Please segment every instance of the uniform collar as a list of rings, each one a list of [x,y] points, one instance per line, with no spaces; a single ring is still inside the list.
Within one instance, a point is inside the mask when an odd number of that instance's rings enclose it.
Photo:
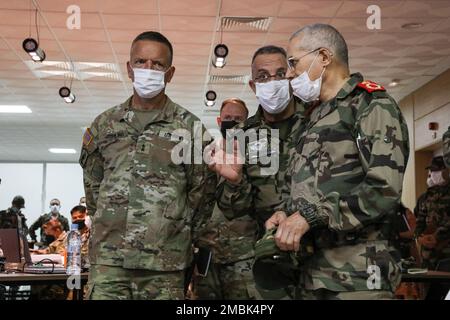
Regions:
[[[350,78],[339,91],[336,96],[336,99],[343,99],[347,97],[350,93],[354,91],[358,84],[362,82],[363,80],[363,76],[359,73],[353,73],[355,74],[351,74]]]
[[[159,111],[157,115],[152,122],[164,121],[167,122],[173,122],[174,118],[175,111],[175,104],[166,94],[166,100],[163,108],[158,110]],[[120,121],[124,121],[130,123],[133,121],[134,116],[134,112],[131,107],[132,101],[133,96],[130,96],[125,102],[120,105],[119,117]]]

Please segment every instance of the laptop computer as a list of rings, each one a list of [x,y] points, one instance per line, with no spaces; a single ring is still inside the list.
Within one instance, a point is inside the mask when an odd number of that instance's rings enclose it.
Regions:
[[[33,264],[31,257],[27,240],[25,236],[19,233],[18,229],[0,229],[0,237],[7,264],[21,264],[24,273],[36,273],[40,274],[45,273],[51,273],[62,274],[66,273],[66,268],[62,265],[54,264],[51,260],[43,258],[44,259]]]

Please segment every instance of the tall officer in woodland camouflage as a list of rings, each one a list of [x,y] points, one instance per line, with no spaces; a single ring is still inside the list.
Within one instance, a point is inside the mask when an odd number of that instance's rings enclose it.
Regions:
[[[308,233],[312,235],[315,242],[315,251],[312,257],[304,261],[305,265],[302,275],[306,296],[315,299],[366,299],[391,298],[401,276],[397,261],[397,252],[390,244],[390,219],[395,215],[400,203],[403,178],[409,153],[407,126],[397,105],[381,85],[365,80],[360,73],[350,74],[349,70],[347,45],[341,34],[331,26],[323,23],[304,26],[292,35],[288,48],[291,82],[294,94],[306,102],[319,100],[320,104],[312,112],[308,122],[298,141],[290,168],[292,183],[290,187],[291,198],[284,211],[275,213],[266,223],[266,228],[278,227],[275,239],[278,246],[285,251],[298,250],[303,237]]]
[[[88,297],[92,299],[184,299],[184,271],[192,260],[192,234],[212,213],[202,208],[212,208],[213,193],[210,200],[205,198],[207,183],[206,179],[207,167],[201,159],[193,165],[192,158],[180,164],[172,161],[172,150],[179,144],[180,136],[174,131],[183,129],[190,134],[188,149],[194,157],[204,147],[193,144],[194,139],[201,139],[205,130],[198,118],[171,100],[165,93],[165,86],[173,77],[176,68],[172,65],[173,49],[169,41],[159,32],[143,32],[131,44],[130,60],[127,64],[129,78],[133,81],[134,93],[127,101],[106,111],[97,117],[84,135],[80,161],[83,171],[88,213],[93,216],[90,255],[91,266]]]

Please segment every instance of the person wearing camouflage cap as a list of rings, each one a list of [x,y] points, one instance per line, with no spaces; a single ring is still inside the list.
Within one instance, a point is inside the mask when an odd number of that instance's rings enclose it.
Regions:
[[[285,49],[272,45],[259,48],[254,54],[252,60],[252,79],[249,83],[257,98],[259,105],[255,114],[244,122],[236,126],[236,134],[241,133],[247,134],[256,133],[260,136],[266,131],[268,137],[253,141],[245,141],[246,158],[245,163],[233,165],[223,164],[215,164],[211,167],[223,177],[219,183],[216,194],[218,206],[225,216],[230,219],[249,216],[257,222],[259,239],[265,234],[264,224],[273,212],[283,207],[283,202],[288,193],[282,194],[282,187],[286,182],[285,172],[289,161],[289,150],[293,148],[296,138],[301,130],[301,121],[305,116],[306,107],[304,103],[292,96],[286,76],[287,69],[286,54]],[[291,299],[295,297],[296,282],[277,290],[270,291],[257,286],[257,298],[278,299]],[[250,154],[256,150],[260,156],[266,146],[273,140],[278,145],[267,148],[267,153],[277,156],[264,165],[262,159]],[[252,243],[245,242],[253,247],[255,239]],[[278,134],[277,138],[272,134]],[[219,152],[217,158],[221,157]]]
[[[325,24],[311,24],[300,29],[291,36],[288,47],[289,75],[294,94],[306,102],[313,101],[320,102],[312,111],[298,140],[288,173],[290,198],[283,211],[277,212],[266,222],[266,229],[277,227],[275,240],[280,249],[287,251],[297,251],[307,235],[313,236],[315,250],[312,256],[304,261],[301,274],[306,296],[312,299],[391,299],[400,279],[399,254],[389,241],[393,234],[390,221],[395,217],[400,204],[403,179],[409,153],[409,146],[407,125],[397,104],[381,85],[364,79],[360,73],[350,74],[349,70],[347,45],[341,34],[332,26]]]
[[[29,232],[28,227],[26,222],[27,220],[21,210],[21,209],[25,208],[25,201],[22,196],[18,195],[13,198],[11,207],[5,210],[0,211],[0,229],[4,229],[17,228],[25,236],[27,236]]]
[[[168,39],[158,32],[150,31],[138,35],[131,44],[130,60],[127,64],[128,76],[133,82],[133,95],[121,104],[105,111],[96,118],[84,134],[80,162],[83,169],[86,203],[89,215],[93,216],[89,253],[91,266],[89,276],[87,298],[92,299],[184,299],[185,271],[192,262],[192,237],[211,216],[215,182],[207,180],[208,169],[202,160],[203,148],[210,140],[205,128],[197,117],[171,100],[165,93],[165,88],[174,75],[175,68],[172,64],[173,48]]]
[[[449,171],[446,167],[442,156],[432,158],[430,166],[426,167],[428,174],[427,182],[428,188],[426,192],[419,197],[414,212],[417,219],[415,234],[418,239],[423,267],[435,268],[440,260],[450,258],[450,194]]]

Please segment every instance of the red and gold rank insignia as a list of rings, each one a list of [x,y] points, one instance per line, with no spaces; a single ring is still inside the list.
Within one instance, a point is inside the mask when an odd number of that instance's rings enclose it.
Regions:
[[[362,88],[370,93],[376,91],[386,91],[384,87],[374,82],[369,80],[364,80],[366,81],[363,81],[357,85],[358,87]]]

